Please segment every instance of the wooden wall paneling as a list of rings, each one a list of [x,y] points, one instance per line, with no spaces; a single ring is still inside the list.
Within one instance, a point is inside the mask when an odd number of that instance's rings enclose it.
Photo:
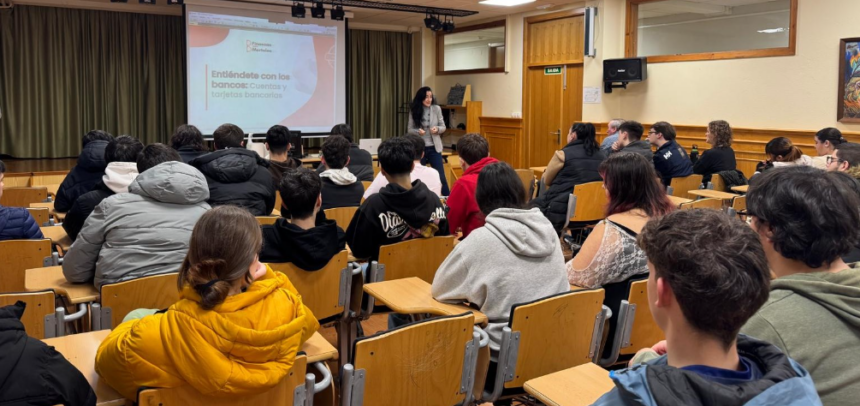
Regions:
[[[525,139],[523,133],[523,124],[521,119],[513,118],[491,117],[481,117],[481,135],[486,138],[489,144],[491,156],[497,159],[508,163],[515,168],[525,168]]]

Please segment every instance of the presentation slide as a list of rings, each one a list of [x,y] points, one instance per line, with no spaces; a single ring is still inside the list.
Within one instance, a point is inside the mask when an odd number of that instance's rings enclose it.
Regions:
[[[195,5],[186,2],[187,40],[187,84],[188,122],[197,126],[206,135],[211,135],[218,126],[224,123],[235,123],[247,133],[264,134],[272,125],[279,124],[307,133],[328,133],[332,126],[345,121],[345,22],[310,18],[310,9],[305,19],[292,19],[289,7],[281,7],[287,13]]]

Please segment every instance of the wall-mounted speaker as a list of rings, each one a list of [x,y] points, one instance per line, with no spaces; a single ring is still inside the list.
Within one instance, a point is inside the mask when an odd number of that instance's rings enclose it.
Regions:
[[[596,57],[595,40],[595,30],[597,11],[597,7],[586,7],[584,18],[585,34],[584,55],[590,57]]]
[[[628,82],[640,82],[646,80],[647,76],[647,58],[643,57],[638,58],[608,59],[603,61],[604,67],[603,75],[604,85],[604,89],[606,93],[611,93],[613,88],[626,88]],[[622,83],[616,86],[615,83]]]

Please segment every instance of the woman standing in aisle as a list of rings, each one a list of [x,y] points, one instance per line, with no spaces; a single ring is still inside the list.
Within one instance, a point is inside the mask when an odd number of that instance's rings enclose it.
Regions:
[[[407,132],[423,138],[425,145],[425,151],[424,156],[420,162],[423,165],[429,162],[431,166],[438,171],[442,185],[442,196],[449,196],[449,188],[446,179],[442,153],[443,149],[441,136],[446,130],[441,109],[437,104],[430,87],[422,87],[416,94],[411,106]]]

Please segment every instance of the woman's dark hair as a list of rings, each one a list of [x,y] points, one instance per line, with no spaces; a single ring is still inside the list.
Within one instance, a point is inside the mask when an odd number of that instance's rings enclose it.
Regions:
[[[576,134],[578,140],[583,140],[585,151],[588,156],[591,156],[600,149],[600,145],[596,140],[596,130],[593,124],[589,123],[574,123],[569,131]]]
[[[843,143],[847,142],[840,131],[835,128],[829,127],[821,130],[817,132],[815,136],[819,142],[830,142],[831,146],[835,148],[839,145]]]
[[[802,158],[803,152],[798,147],[793,145],[789,139],[785,137],[778,137],[769,141],[766,145],[765,152],[769,159],[776,162],[792,162]]]
[[[204,309],[209,310],[222,303],[227,297],[234,283],[244,278],[245,283],[249,284],[253,281],[248,269],[262,248],[261,229],[255,217],[246,210],[235,206],[225,205],[213,208],[201,216],[193,229],[187,254],[180,268],[178,280],[178,286],[180,290],[188,283],[201,297],[200,305]]]
[[[495,210],[501,208],[511,208],[518,209],[525,206],[525,190],[522,182],[512,167],[508,164],[504,162],[497,162],[484,167],[480,172],[475,193],[475,198],[482,213],[486,216]]]
[[[422,121],[424,113],[424,109],[423,102],[426,97],[427,92],[432,92],[431,88],[426,86],[419,89],[416,94],[412,102],[411,109],[411,117],[416,128],[420,128],[422,124]],[[432,100],[432,105],[437,105],[435,95],[433,95]]]
[[[620,152],[612,155],[600,164],[598,171],[603,178],[604,185],[609,195],[609,200],[606,210],[606,216],[629,211],[635,209],[642,209],[649,218],[662,216],[674,210],[675,206],[668,198],[665,189],[659,181],[655,170],[650,162],[640,154]]]
[[[171,139],[171,147],[177,150],[185,146],[190,146],[196,151],[208,151],[204,144],[203,135],[195,125],[184,124],[176,128],[176,129]]]
[[[341,123],[336,125],[332,127],[330,134],[333,135],[341,135],[345,138],[351,143],[355,142],[354,141],[352,129],[350,125],[345,123]]]
[[[800,261],[814,269],[830,263],[849,252],[860,240],[860,199],[853,185],[856,181],[846,174],[839,172],[825,172],[809,166],[792,166],[770,170],[752,178],[747,198],[747,209],[749,214],[757,219],[762,227],[768,227],[772,233],[770,237],[776,251],[785,258]]]
[[[708,129],[713,138],[713,145],[715,148],[726,147],[730,147],[732,144],[733,133],[729,123],[723,120],[717,120],[709,122]]]

